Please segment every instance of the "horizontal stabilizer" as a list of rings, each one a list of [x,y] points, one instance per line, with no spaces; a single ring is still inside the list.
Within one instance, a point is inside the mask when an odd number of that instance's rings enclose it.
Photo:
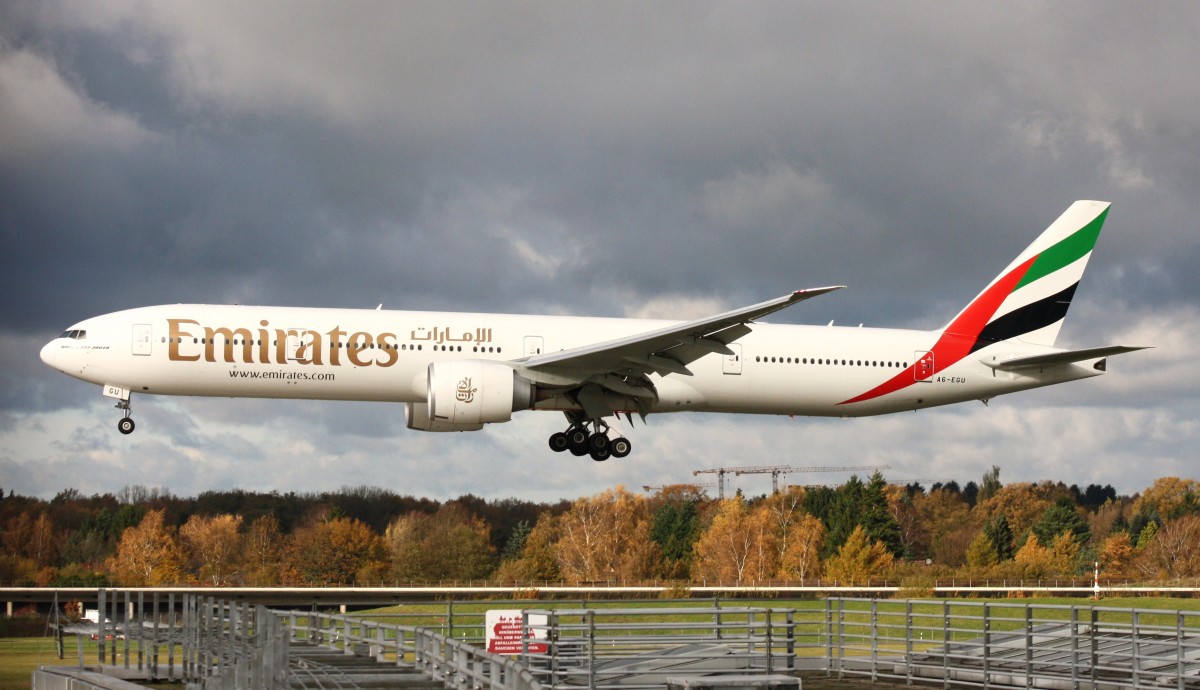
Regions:
[[[982,363],[994,369],[1009,371],[1035,367],[1052,366],[1096,359],[1146,349],[1146,346],[1108,346],[1093,348],[1056,352],[1038,355],[1019,357],[998,361],[985,359]]]

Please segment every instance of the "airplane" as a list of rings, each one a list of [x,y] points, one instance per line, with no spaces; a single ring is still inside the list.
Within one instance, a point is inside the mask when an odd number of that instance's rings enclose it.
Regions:
[[[856,417],[922,409],[995,396],[1099,375],[1107,371],[1107,357],[1145,348],[1132,346],[1107,346],[1070,350],[1053,346],[1111,204],[1077,200],[943,328],[929,330],[772,324],[760,320],[782,309],[841,288],[833,286],[799,290],[756,304],[691,321],[414,311],[184,304],[142,307],[94,317],[73,325],[41,350],[42,361],[65,374],[95,384],[124,413],[117,426],[124,435],[135,430],[130,404],[133,394],[373,401],[404,403],[408,429],[432,432],[476,431],[528,409],[564,412],[568,427],[548,438],[550,449],[600,461],[629,454],[632,444],[607,421],[672,412],[716,412],[799,416]]]

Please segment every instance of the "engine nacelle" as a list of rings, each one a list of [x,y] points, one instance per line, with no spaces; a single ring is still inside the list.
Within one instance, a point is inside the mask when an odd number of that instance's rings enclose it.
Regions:
[[[436,362],[428,366],[428,417],[431,426],[444,425],[458,426],[505,422],[510,420],[514,411],[532,408],[535,392],[533,383],[518,375],[512,368],[496,363],[476,360],[459,362]]]
[[[430,432],[448,432],[477,431],[483,429],[484,424],[457,424],[446,422],[439,422],[432,419],[429,414],[427,403],[410,403],[405,403],[405,411],[408,429]]]

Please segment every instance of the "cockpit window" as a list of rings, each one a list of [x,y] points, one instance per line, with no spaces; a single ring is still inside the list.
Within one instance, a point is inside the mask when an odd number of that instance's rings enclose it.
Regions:
[[[86,338],[86,330],[75,329],[66,331],[59,337],[77,340],[81,340]]]

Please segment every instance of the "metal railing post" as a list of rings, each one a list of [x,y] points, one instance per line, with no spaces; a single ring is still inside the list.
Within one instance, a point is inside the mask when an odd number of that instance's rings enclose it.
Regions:
[[[1026,603],[1025,608],[1025,651],[1024,655],[1025,663],[1025,686],[1027,690],[1033,688],[1033,673],[1032,669],[1033,651],[1033,634],[1032,611],[1032,605]]]
[[[905,663],[906,685],[911,685],[913,676],[912,660],[913,658],[913,603],[911,599],[905,601]]]
[[[991,605],[986,602],[983,605],[983,686],[985,689],[990,687],[991,635],[990,631],[991,625],[990,611]]]
[[[832,605],[833,599],[825,599],[825,622],[826,666],[827,676],[832,675],[833,657],[833,635],[832,630],[833,622]]]
[[[951,631],[950,630],[950,601],[943,601],[943,651],[942,658],[943,674],[943,686],[944,690],[949,690],[950,686],[949,663]]]
[[[1079,650],[1078,640],[1079,628],[1079,608],[1072,605],[1071,614],[1071,619],[1069,631],[1070,637],[1070,663],[1071,685],[1073,690],[1078,690],[1079,686],[1079,676],[1078,672],[1079,664],[1079,658],[1078,654]]]
[[[1139,687],[1141,683],[1140,670],[1140,617],[1138,609],[1134,609],[1132,613],[1131,667],[1132,673],[1132,682],[1134,688]]]
[[[1094,607],[1090,611],[1090,661],[1089,665],[1090,669],[1090,680],[1093,688],[1096,685],[1098,674],[1097,666],[1099,661],[1098,654],[1098,612]]]
[[[587,610],[588,639],[588,686],[590,690],[594,690],[595,686],[595,610]]]
[[[877,674],[878,662],[878,600],[873,598],[871,601],[870,612],[870,648],[871,670],[870,672],[871,682],[874,683],[878,680]]]

